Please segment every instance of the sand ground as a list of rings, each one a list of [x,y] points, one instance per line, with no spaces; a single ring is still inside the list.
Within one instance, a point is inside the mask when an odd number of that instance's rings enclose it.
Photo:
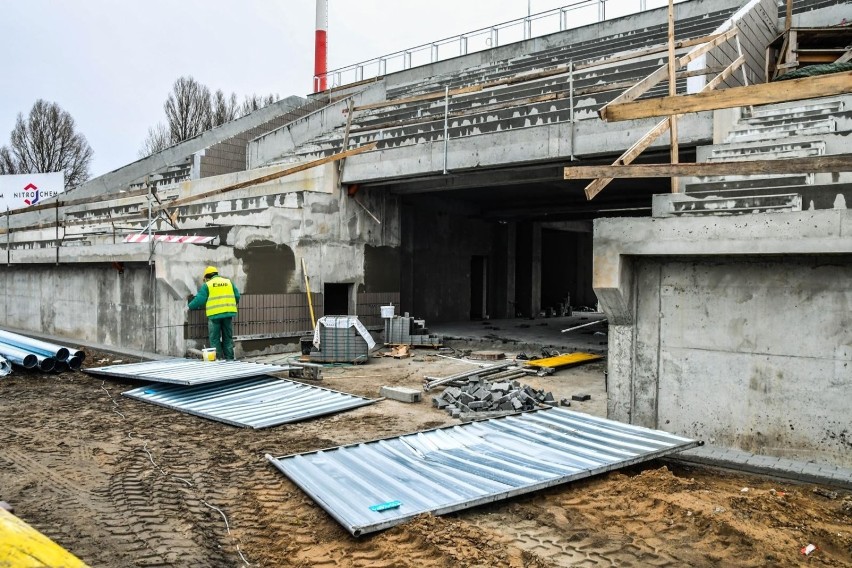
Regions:
[[[77,371],[43,375],[17,372],[0,380],[0,499],[14,504],[18,515],[93,566],[411,566],[793,566],[803,564],[852,567],[852,494],[832,489],[658,461],[438,518],[427,516],[380,533],[355,539],[263,458],[265,454],[282,455],[401,434],[458,422],[432,406],[429,396],[416,405],[387,400],[366,407],[297,424],[256,431],[240,429],[121,397],[120,393],[136,386],[131,381],[100,379]],[[470,368],[468,364],[437,357],[431,351],[417,351],[411,359],[376,358],[364,365],[326,368],[322,386],[376,398],[382,385],[421,387],[424,374],[443,376]],[[590,402],[572,404],[573,410],[605,415],[604,363],[595,363],[528,380],[533,387],[551,390],[558,399],[582,392],[592,394]],[[90,352],[87,365],[114,364],[119,357]],[[799,550],[812,542],[818,549],[806,558]]]

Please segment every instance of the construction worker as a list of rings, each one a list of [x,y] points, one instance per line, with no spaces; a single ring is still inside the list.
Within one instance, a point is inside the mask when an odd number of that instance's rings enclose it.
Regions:
[[[204,281],[195,296],[190,298],[188,304],[189,309],[198,309],[205,307],[208,320],[208,329],[210,345],[216,349],[217,359],[234,360],[233,326],[232,321],[237,312],[237,308],[240,298],[240,293],[236,286],[227,278],[220,276],[216,267],[208,266],[204,272]]]

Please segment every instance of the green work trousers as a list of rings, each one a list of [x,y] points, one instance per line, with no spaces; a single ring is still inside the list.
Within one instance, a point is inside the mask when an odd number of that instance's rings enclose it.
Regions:
[[[216,349],[217,359],[234,360],[234,350],[232,317],[216,318],[208,318],[208,330],[210,345]]]

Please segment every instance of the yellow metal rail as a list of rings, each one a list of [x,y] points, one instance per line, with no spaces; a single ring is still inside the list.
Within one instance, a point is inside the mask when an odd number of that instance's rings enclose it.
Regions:
[[[3,509],[0,509],[0,568],[87,568],[86,564],[20,519]]]
[[[533,360],[526,363],[527,366],[536,367],[556,368],[580,364],[602,359],[602,355],[580,352],[575,352],[547,358]]]

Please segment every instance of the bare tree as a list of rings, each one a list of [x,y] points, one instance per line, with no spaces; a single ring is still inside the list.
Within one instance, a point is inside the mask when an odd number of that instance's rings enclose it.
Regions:
[[[19,112],[15,126],[11,133],[9,146],[0,147],[0,174],[33,173],[41,173],[65,171],[65,188],[77,187],[89,178],[89,167],[94,153],[83,135],[75,131],[75,120],[57,104],[38,99],[34,104],[27,118]]]
[[[138,154],[139,158],[143,158],[163,150],[173,145],[169,129],[166,125],[161,122],[155,126],[148,129],[148,134]]]
[[[193,137],[211,128],[212,112],[211,95],[209,89],[191,77],[180,77],[173,85],[173,91],[169,94],[164,106],[172,143],[177,143]]]
[[[244,116],[271,104],[280,99],[280,97],[276,94],[271,94],[264,96],[256,94],[246,96],[244,101],[240,107],[239,116]]]
[[[160,123],[148,130],[148,134],[139,152],[139,157],[145,157],[195,136],[213,127],[221,125],[271,104],[280,98],[276,93],[264,96],[253,94],[245,97],[244,102],[239,104],[235,93],[227,95],[220,89],[211,95],[210,89],[189,76],[183,76],[176,80],[164,105],[166,124]]]
[[[212,126],[218,126],[230,121],[238,117],[238,108],[237,98],[235,93],[231,93],[230,97],[226,98],[222,90],[220,89],[215,92],[213,99],[213,105],[211,113],[211,120]]]

